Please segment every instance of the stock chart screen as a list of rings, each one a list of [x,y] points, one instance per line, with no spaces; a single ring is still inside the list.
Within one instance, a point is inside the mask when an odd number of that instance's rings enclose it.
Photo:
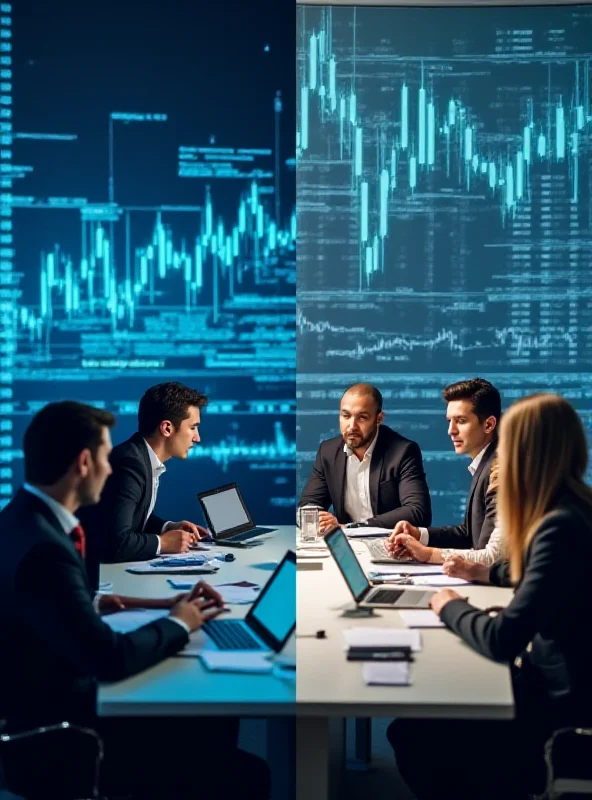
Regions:
[[[32,414],[48,401],[71,398],[101,406],[116,414],[115,444],[135,432],[138,400],[149,385],[176,380],[207,393],[211,401],[202,416],[201,444],[192,449],[188,463],[169,461],[159,494],[158,513],[167,518],[198,518],[196,492],[236,480],[256,521],[292,521],[295,489],[295,332],[294,13],[263,0],[228,13],[223,5],[147,0],[140,6],[115,1],[84,3],[62,0],[45,4],[27,0],[0,4],[1,259],[0,264],[0,503],[4,506],[23,479],[22,434]]]
[[[591,361],[592,207],[590,203],[592,8],[572,6],[448,8],[299,6],[297,17],[297,397],[297,487],[307,478],[320,440],[338,433],[338,400],[346,386],[362,380],[376,384],[385,397],[385,422],[421,446],[437,524],[461,521],[470,480],[466,459],[455,456],[448,437],[442,390],[450,382],[481,375],[500,389],[504,409],[518,397],[538,391],[555,391],[573,402],[590,432],[592,403]]]

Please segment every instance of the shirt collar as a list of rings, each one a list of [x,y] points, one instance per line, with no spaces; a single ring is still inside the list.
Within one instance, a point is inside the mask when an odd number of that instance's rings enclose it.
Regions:
[[[65,533],[70,534],[74,528],[78,526],[79,522],[78,518],[74,515],[60,503],[36,487],[28,483],[24,483],[23,488],[44,502],[54,514],[58,520]]]
[[[478,468],[480,464],[487,449],[491,443],[490,442],[481,450],[468,467],[468,469],[473,477]]]
[[[375,448],[380,428],[378,428],[374,438],[368,447],[363,457],[362,461],[371,459],[373,452]],[[344,447],[343,449],[346,454],[348,458],[354,454],[353,450],[350,449],[348,445],[344,442]]]
[[[157,478],[166,471],[166,467],[159,459],[154,451],[146,440],[144,438],[144,441],[148,450],[148,453],[153,473]]]

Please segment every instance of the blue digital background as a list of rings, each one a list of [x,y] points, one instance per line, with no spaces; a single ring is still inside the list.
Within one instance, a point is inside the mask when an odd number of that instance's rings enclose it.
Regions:
[[[201,419],[202,444],[193,449],[188,463],[169,461],[159,494],[158,513],[168,518],[200,519],[194,493],[236,480],[256,521],[292,522],[295,491],[295,278],[294,147],[295,71],[293,47],[294,10],[266,0],[243,5],[147,0],[140,5],[109,0],[93,4],[64,0],[48,3],[28,1],[0,5],[1,244],[0,283],[0,504],[5,504],[22,479],[22,433],[32,413],[51,399],[73,398],[106,407],[117,415],[116,444],[135,431],[138,399],[149,385],[175,379],[207,393],[211,401]]]
[[[300,6],[297,17],[297,251],[297,482],[299,490],[309,474],[319,441],[338,433],[338,402],[345,387],[362,379],[377,384],[385,398],[386,423],[421,445],[437,524],[461,521],[470,479],[467,459],[455,456],[449,441],[441,392],[447,383],[478,375],[489,379],[500,389],[504,408],[521,395],[539,391],[558,391],[576,404],[589,434],[591,423],[591,234],[590,175],[592,11],[589,5],[564,7],[396,8]]]

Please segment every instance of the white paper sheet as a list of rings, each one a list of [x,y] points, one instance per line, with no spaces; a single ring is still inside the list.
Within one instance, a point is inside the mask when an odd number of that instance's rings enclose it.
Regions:
[[[411,647],[412,651],[417,652],[422,649],[421,639],[421,635],[418,630],[414,630],[395,628],[362,627],[344,629],[343,633],[347,649],[351,647],[377,647],[392,646],[396,647],[405,646]]]
[[[438,575],[418,576],[413,578],[413,584],[418,585],[436,587],[449,587],[454,586],[467,585],[469,582],[463,579],[455,577],[452,577],[442,574]]]
[[[390,535],[392,529],[368,526],[367,527],[351,528],[344,528],[344,533],[350,538],[377,537],[386,537]]]
[[[402,619],[407,628],[424,628],[445,627],[444,623],[439,618],[432,610],[426,610],[414,609],[412,610],[402,610],[399,612]]]
[[[423,565],[411,564],[390,564],[385,565],[377,565],[374,569],[369,572],[369,576],[373,578],[392,575],[443,575],[443,569],[442,565],[431,565],[427,564]]]
[[[214,588],[219,591],[223,598],[225,603],[230,604],[249,604],[254,602],[260,593],[260,587],[244,587],[232,585],[215,585]]]
[[[169,610],[165,609],[139,609],[118,612],[108,615],[102,616],[102,620],[113,630],[120,633],[127,633],[135,630],[155,620],[169,615]]]
[[[410,662],[384,661],[386,662],[364,662],[362,670],[363,679],[366,685],[410,685]]]
[[[200,659],[206,668],[213,671],[264,673],[270,673],[273,668],[273,663],[258,652],[230,651],[225,651],[205,650],[200,653]]]

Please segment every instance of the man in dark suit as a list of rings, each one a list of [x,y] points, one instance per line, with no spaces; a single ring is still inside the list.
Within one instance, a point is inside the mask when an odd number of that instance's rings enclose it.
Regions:
[[[438,527],[422,528],[404,522],[398,523],[386,543],[386,548],[398,558],[414,554],[404,546],[408,536],[418,541],[423,545],[438,548],[483,549],[487,545],[495,524],[495,507],[491,508],[491,498],[487,498],[491,465],[497,449],[497,428],[501,415],[501,399],[498,390],[489,382],[478,377],[448,385],[442,393],[447,405],[448,433],[457,454],[467,455],[472,459],[468,469],[472,477],[464,520],[461,524]]]
[[[191,544],[207,534],[206,530],[186,520],[178,522],[166,521],[154,513],[160,478],[166,470],[165,462],[171,458],[186,459],[189,451],[199,440],[200,409],[207,404],[207,396],[173,381],[150,387],[140,400],[138,414],[138,431],[129,439],[113,449],[110,459],[112,473],[107,482],[99,503],[81,511],[81,521],[87,533],[89,549],[88,568],[92,585],[96,588],[99,561],[105,563],[146,560],[162,554],[187,552]]]
[[[334,525],[352,522],[366,522],[371,526],[391,528],[399,521],[406,520],[414,525],[428,525],[431,521],[431,504],[419,446],[383,424],[382,395],[376,387],[361,382],[349,388],[342,397],[340,405],[340,436],[322,442],[318,451],[312,474],[303,490],[299,505],[320,507],[319,524],[321,534]],[[333,513],[328,512],[333,505]]]
[[[47,405],[33,419],[24,436],[25,484],[0,514],[0,640],[5,643],[0,661],[0,718],[6,719],[6,733],[64,721],[97,727],[106,739],[106,764],[120,753],[141,749],[137,732],[123,747],[113,744],[113,731],[95,716],[97,681],[119,681],[151,667],[182,649],[193,631],[218,614],[223,601],[219,594],[203,583],[190,594],[151,604],[170,609],[170,614],[127,634],[115,633],[101,618],[100,613],[134,606],[134,600],[123,597],[93,597],[84,567],[86,543],[84,531],[75,515],[79,507],[96,503],[111,469],[108,456],[111,450],[110,430],[115,420],[109,412],[68,401]],[[157,750],[160,759],[167,744],[159,731]]]

